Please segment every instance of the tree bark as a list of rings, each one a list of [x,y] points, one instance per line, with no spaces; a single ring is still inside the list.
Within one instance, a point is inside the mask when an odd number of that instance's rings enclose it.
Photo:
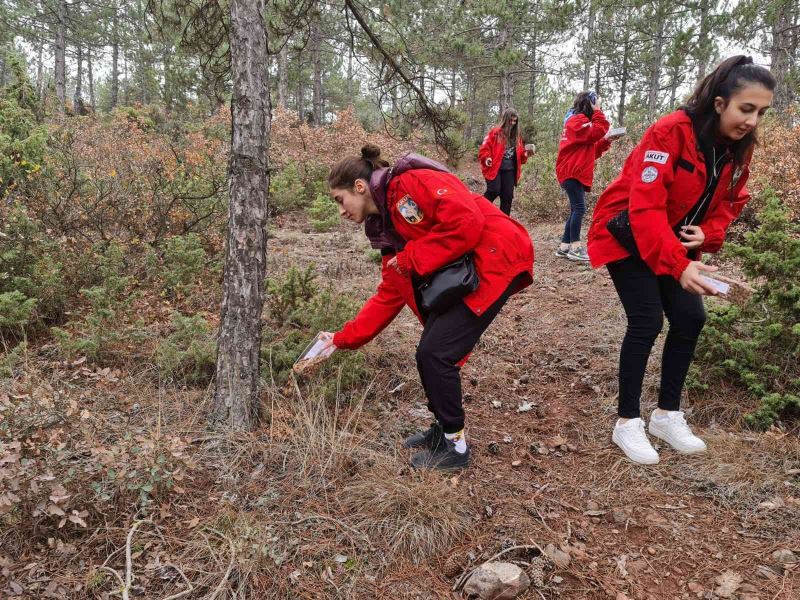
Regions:
[[[537,30],[534,28],[532,35],[531,48],[530,46],[531,56],[531,66],[532,70],[529,90],[528,105],[528,117],[531,122],[534,118],[536,99],[537,62],[538,40]]]
[[[656,12],[654,16],[656,23],[655,37],[653,41],[653,55],[650,67],[649,74],[648,105],[648,117],[651,122],[654,118],[658,109],[658,101],[660,89],[660,81],[662,69],[662,65],[664,38],[664,23],[665,19],[664,10],[665,5],[663,0],[659,0],[656,6]]]
[[[313,94],[312,101],[313,121],[315,126],[320,126],[322,123],[322,75],[321,52],[322,36],[319,19],[319,15],[315,14],[311,27],[311,48],[313,68]]]
[[[697,78],[697,83],[705,77],[711,52],[712,44],[710,28],[711,21],[710,16],[712,0],[700,0],[699,8],[700,10],[700,18],[696,60],[698,65]]]
[[[93,112],[96,112],[96,98],[95,93],[93,71],[93,67],[91,51],[91,47],[87,45],[87,72],[89,89],[90,103]]]
[[[449,101],[450,108],[454,108],[456,101],[456,90],[457,74],[456,69],[454,66],[451,72],[451,83],[450,88],[449,95],[450,103]]]
[[[113,110],[118,105],[119,83],[119,20],[117,12],[118,9],[115,3],[114,9],[114,13],[112,21],[112,36],[113,40],[112,47],[112,60],[111,83],[111,109]]]
[[[591,73],[591,69],[593,62],[593,58],[595,54],[593,50],[595,22],[596,17],[595,12],[594,0],[589,0],[589,11],[587,27],[587,36],[585,45],[583,51],[584,60],[583,83],[583,89],[584,91],[589,89]]]
[[[232,140],[230,166],[230,203],[217,360],[216,383],[211,422],[239,429],[252,430],[258,425],[260,417],[260,361],[261,327],[266,269],[266,220],[269,179],[267,158],[270,122],[267,40],[263,16],[264,0],[231,0],[230,42],[232,89],[231,109],[232,117]]]
[[[65,64],[66,44],[67,7],[66,0],[58,0],[57,11],[57,25],[55,51],[55,64],[54,68],[55,86],[58,107],[57,108],[58,112],[63,114],[65,108],[66,98]]]
[[[278,57],[278,98],[277,98],[279,107],[286,109],[288,94],[288,39],[279,52]]]
[[[39,39],[37,50],[37,63],[36,86],[37,93],[40,97],[42,95],[43,79],[43,50],[44,42],[42,38]]]
[[[623,45],[623,51],[621,77],[620,84],[620,95],[617,115],[618,125],[623,127],[624,123],[626,103],[627,88],[630,76],[630,54],[631,50],[630,37],[630,19],[628,16],[625,23],[625,34]]]
[[[81,115],[84,111],[83,107],[82,90],[83,67],[82,46],[78,42],[76,49],[76,82],[73,99],[74,112]]]
[[[777,112],[782,112],[791,105],[792,98],[791,79],[790,75],[792,59],[790,51],[792,44],[792,32],[790,28],[792,21],[790,17],[791,5],[787,0],[783,0],[775,5],[775,14],[772,26],[772,44],[770,50],[771,65],[770,69],[775,78],[777,83],[774,93],[773,106]]]

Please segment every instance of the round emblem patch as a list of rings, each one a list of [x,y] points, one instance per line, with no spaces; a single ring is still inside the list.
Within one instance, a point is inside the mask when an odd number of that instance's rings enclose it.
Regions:
[[[657,179],[658,175],[658,171],[655,167],[649,166],[644,169],[641,176],[641,180],[645,183],[651,183]]]
[[[410,196],[406,195],[397,204],[397,209],[403,218],[410,224],[417,224],[423,220],[424,214],[417,204],[417,203],[412,200]]]

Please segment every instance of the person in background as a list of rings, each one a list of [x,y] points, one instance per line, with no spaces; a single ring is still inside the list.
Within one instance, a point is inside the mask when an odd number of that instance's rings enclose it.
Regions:
[[[559,183],[569,199],[570,213],[565,225],[560,245],[555,252],[556,256],[566,258],[573,261],[587,262],[590,258],[581,243],[581,227],[586,210],[585,193],[591,190],[596,159],[609,149],[614,138],[605,137],[609,129],[609,123],[600,107],[600,100],[594,91],[585,91],[577,95],[572,106],[566,116],[556,162],[556,175]]]
[[[416,468],[459,469],[469,465],[469,450],[465,438],[460,367],[508,299],[533,282],[533,247],[527,230],[481,196],[473,193],[455,176],[440,164],[415,154],[403,155],[391,169],[376,146],[368,145],[362,148],[361,155],[345,158],[333,167],[328,178],[330,191],[342,217],[364,225],[373,248],[380,249],[382,256],[382,278],[375,295],[367,301],[355,317],[334,334],[323,332],[330,344],[341,349],[356,349],[373,340],[407,305],[425,326],[416,352],[416,363],[429,408],[435,418],[430,428],[405,439],[405,447],[420,449],[410,460]],[[419,286],[424,279],[466,254],[471,254],[479,281],[477,289],[443,310],[433,313],[422,310]]]
[[[649,432],[684,454],[704,452],[707,445],[691,431],[680,408],[683,386],[705,318],[702,296],[717,294],[713,285],[705,275],[717,269],[701,262],[700,252],[719,252],[728,227],[750,198],[746,185],[758,124],[771,104],[776,83],[771,73],[745,56],[734,56],[722,62],[698,84],[685,106],[653,123],[628,157],[621,173],[599,198],[588,235],[588,247],[593,267],[606,265],[629,321],[620,351],[618,418],[611,438],[634,463],[656,464],[660,457],[645,435],[645,424],[639,415],[643,379],[650,352],[666,316],[670,324],[663,351],[658,406],[650,417]]]
[[[491,203],[500,196],[500,208],[506,215],[510,215],[513,198],[514,190],[520,179],[522,166],[534,152],[535,148],[533,144],[524,145],[521,137],[518,113],[512,109],[506,109],[502,114],[500,123],[489,131],[482,143],[479,150],[479,159],[482,173],[486,181],[487,187],[484,195]]]

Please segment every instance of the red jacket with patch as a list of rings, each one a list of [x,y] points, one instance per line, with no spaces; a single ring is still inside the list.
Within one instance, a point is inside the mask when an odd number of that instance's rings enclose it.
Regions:
[[[604,137],[609,128],[609,122],[600,109],[594,111],[591,120],[581,113],[573,115],[566,120],[563,130],[556,162],[556,174],[559,184],[563,184],[567,179],[577,179],[588,191],[592,188],[595,160],[610,148],[611,142]]]
[[[415,300],[410,272],[424,277],[471,251],[479,278],[479,287],[462,301],[478,316],[498,299],[517,275],[524,272],[528,275],[518,291],[532,283],[534,250],[528,232],[520,223],[509,217],[482,196],[473,193],[453,174],[426,169],[413,169],[391,179],[387,191],[387,207],[397,233],[407,242],[403,250],[396,255],[398,264],[406,276],[386,266],[392,256],[383,256],[382,279],[375,294],[365,304],[355,318],[347,323],[334,336],[334,343],[338,348],[353,349],[361,347],[376,336],[407,306],[422,320]]]
[[[672,230],[698,201],[706,186],[706,165],[697,143],[690,118],[682,109],[664,117],[651,126],[626,160],[621,174],[601,195],[594,210],[592,224],[588,233],[588,250],[592,265],[596,267],[628,257],[628,253],[606,229],[607,221],[628,207],[635,243],[643,259],[656,275],[670,275],[678,280],[690,261],[686,251]],[[730,160],[723,165],[717,187],[706,214],[700,226],[706,237],[700,252],[717,252],[722,246],[727,228],[751,197],[745,185],[749,175],[749,156],[742,168],[736,168]]]
[[[497,177],[505,150],[505,142],[503,138],[501,127],[497,126],[490,130],[483,141],[479,149],[479,160],[483,176],[488,181],[492,181]],[[517,167],[515,183],[518,183],[521,176],[522,165],[526,163],[528,159],[527,153],[524,147],[522,140],[518,137],[516,152]],[[491,166],[486,165],[486,158],[491,158]]]

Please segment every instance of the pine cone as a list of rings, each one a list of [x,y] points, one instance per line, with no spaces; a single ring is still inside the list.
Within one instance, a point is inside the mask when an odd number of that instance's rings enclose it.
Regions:
[[[448,578],[454,578],[461,574],[465,565],[465,563],[462,558],[456,556],[452,556],[447,558],[443,566],[443,574]]]
[[[541,557],[537,557],[531,561],[530,566],[527,572],[534,587],[545,587],[545,582],[544,578],[547,566],[547,562]]]

